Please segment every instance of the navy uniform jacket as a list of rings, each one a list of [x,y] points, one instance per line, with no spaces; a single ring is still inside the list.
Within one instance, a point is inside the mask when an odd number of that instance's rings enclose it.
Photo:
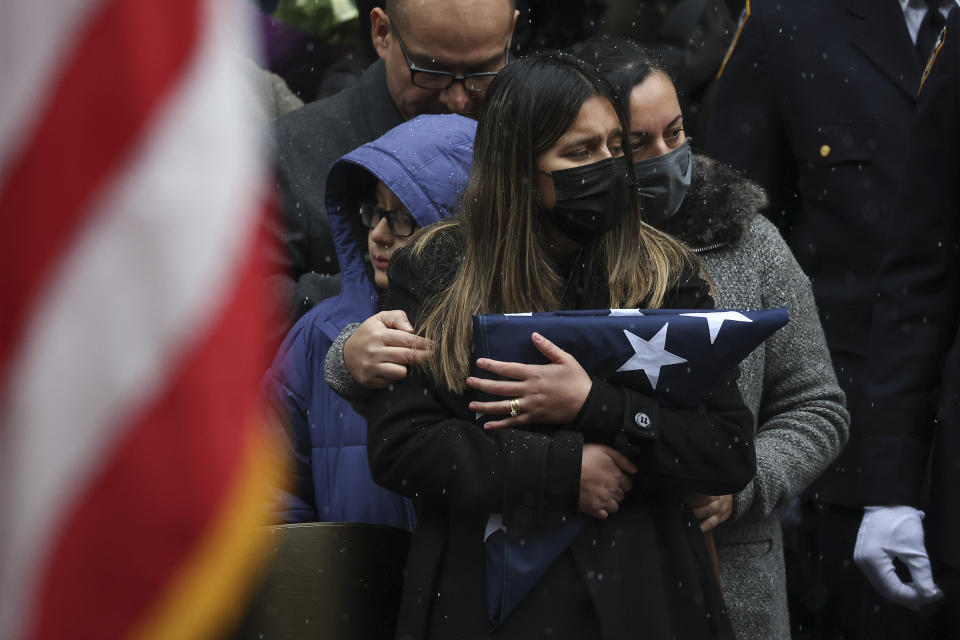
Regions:
[[[927,523],[927,543],[934,557],[960,570],[960,514],[956,509],[960,501],[960,325],[960,139],[960,11],[954,9],[948,21],[942,46],[937,53],[922,88],[898,209],[902,214],[890,227],[890,246],[880,272],[882,285],[877,303],[867,382],[876,407],[870,420],[888,434],[899,434],[898,439],[888,435],[887,466],[901,471],[906,501],[924,506],[920,499],[929,447],[933,446]],[[940,415],[935,421],[934,400],[940,398]]]
[[[922,65],[914,49],[898,0],[753,0],[720,78],[707,144],[709,154],[741,171],[767,189],[772,204],[766,213],[777,224],[812,284],[839,381],[846,393],[852,416],[851,441],[836,463],[824,473],[814,491],[825,501],[849,505],[881,503],[896,484],[892,477],[882,486],[865,480],[860,471],[872,464],[870,453],[861,449],[866,426],[859,416],[865,404],[861,376],[866,354],[876,289],[876,277],[887,227],[899,214],[893,207],[916,103]]]

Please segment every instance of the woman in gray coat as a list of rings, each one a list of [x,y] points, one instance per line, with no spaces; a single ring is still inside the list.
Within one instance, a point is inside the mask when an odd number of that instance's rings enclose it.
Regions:
[[[679,212],[658,226],[682,239],[699,254],[715,284],[717,308],[758,309],[787,306],[791,321],[743,361],[738,384],[745,403],[756,416],[757,473],[752,483],[733,497],[718,497],[696,514],[703,517],[705,530],[716,522],[715,534],[724,598],[738,639],[790,638],[790,631],[779,510],[800,493],[832,462],[847,441],[849,420],[842,393],[835,378],[809,282],[773,224],[757,212],[766,203],[762,190],[721,164],[702,156],[694,155],[692,181]]]
[[[745,489],[734,496],[690,496],[703,530],[715,530],[723,594],[736,636],[741,639],[790,638],[779,510],[798,494],[836,457],[847,440],[849,417],[831,363],[808,280],[774,226],[758,213],[767,202],[761,189],[715,161],[690,153],[676,92],[667,73],[630,42],[596,39],[578,47],[575,54],[597,65],[629,100],[631,144],[646,221],[683,240],[700,255],[716,287],[716,308],[749,309],[787,307],[792,321],[742,362],[739,384],[743,399],[756,418],[757,475]],[[348,326],[327,355],[326,380],[341,394],[356,400],[363,394],[362,386],[379,387],[405,374],[404,365],[426,346],[398,312],[385,311],[359,325]]]
[[[761,189],[720,163],[693,153],[683,131],[683,119],[674,85],[667,72],[633,43],[601,38],[579,46],[576,54],[599,65],[624,98],[629,97],[631,146],[646,221],[681,239],[699,254],[716,286],[716,308],[759,309],[787,306],[791,321],[742,362],[739,384],[743,399],[756,418],[757,473],[753,481],[737,495],[701,497],[695,510],[704,530],[714,529],[724,596],[737,638],[789,638],[790,633],[779,509],[802,492],[839,453],[848,438],[849,416],[833,370],[809,281],[773,224],[758,212],[768,203]]]

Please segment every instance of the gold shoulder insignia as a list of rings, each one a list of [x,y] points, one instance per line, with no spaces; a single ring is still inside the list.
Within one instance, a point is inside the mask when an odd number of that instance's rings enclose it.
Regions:
[[[751,14],[751,9],[750,0],[746,0],[745,5],[740,15],[737,28],[719,69],[716,76],[719,79],[722,75],[728,62],[732,55],[738,42],[739,38],[746,23]]]
[[[932,70],[938,55],[946,39],[946,25],[941,30],[941,31],[936,41],[931,54],[926,63],[918,90],[917,95],[919,96]]]

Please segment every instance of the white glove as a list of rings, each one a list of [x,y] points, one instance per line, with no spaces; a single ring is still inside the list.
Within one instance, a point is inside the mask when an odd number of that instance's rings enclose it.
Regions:
[[[915,610],[942,597],[942,593],[933,581],[930,561],[924,545],[923,512],[909,506],[867,506],[858,532],[854,553],[854,561],[877,591],[886,599]],[[897,575],[893,563],[893,558],[900,558],[909,569],[913,583],[903,583]]]

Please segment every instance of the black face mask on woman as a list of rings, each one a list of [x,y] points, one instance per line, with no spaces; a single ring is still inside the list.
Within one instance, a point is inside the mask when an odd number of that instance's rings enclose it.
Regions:
[[[578,242],[597,237],[615,227],[629,206],[629,180],[626,157],[619,155],[586,165],[555,171],[549,174],[552,178],[556,195],[556,204],[548,213],[553,224],[565,235]]]

